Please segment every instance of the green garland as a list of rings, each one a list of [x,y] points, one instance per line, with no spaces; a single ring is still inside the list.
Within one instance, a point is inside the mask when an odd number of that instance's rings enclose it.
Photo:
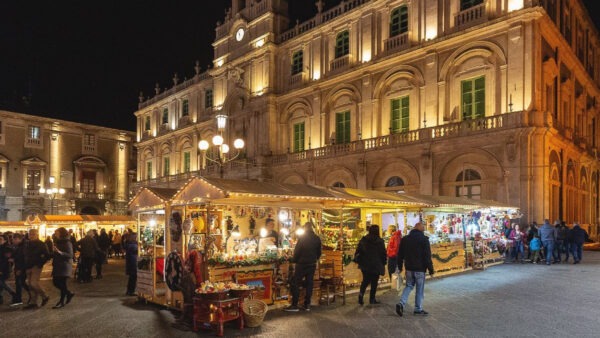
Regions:
[[[446,258],[442,258],[437,254],[432,254],[432,258],[434,258],[438,261],[444,263],[446,263],[450,261],[454,258],[458,256],[458,251],[454,251],[450,253],[450,255]]]
[[[224,259],[221,257],[213,258],[209,258],[208,261],[209,266],[213,266],[220,265],[224,266],[228,268],[235,267],[252,266],[266,264],[271,264],[275,263],[280,264],[291,261],[289,257],[278,257],[266,256],[260,257],[252,259],[240,260],[236,260]]]

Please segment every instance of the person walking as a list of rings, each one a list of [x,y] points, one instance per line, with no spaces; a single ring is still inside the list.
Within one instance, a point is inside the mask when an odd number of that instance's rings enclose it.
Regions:
[[[424,227],[422,223],[418,222],[407,236],[402,239],[399,250],[398,257],[398,269],[402,271],[403,264],[406,270],[405,276],[406,280],[406,285],[402,293],[400,301],[396,305],[396,312],[399,316],[403,316],[404,308],[407,303],[410,293],[416,285],[414,315],[428,315],[428,312],[423,309],[425,274],[427,270],[432,277],[434,274],[434,269],[431,257],[431,252],[429,238],[424,235]]]
[[[568,239],[570,243],[571,251],[574,260],[574,264],[579,264],[582,258],[583,248],[583,244],[589,240],[589,236],[587,232],[583,229],[582,229],[578,223],[574,223],[573,228],[569,231],[568,235]]]
[[[126,295],[129,296],[135,296],[135,293],[137,281],[137,263],[138,251],[137,236],[134,232],[128,236],[128,240],[125,246],[125,260],[126,274],[129,276],[128,281]]]
[[[291,281],[292,304],[284,309],[284,311],[293,312],[298,312],[300,308],[298,307],[299,297],[299,287],[303,280],[305,280],[305,291],[304,310],[310,311],[310,306],[313,288],[313,280],[317,262],[321,255],[321,239],[314,233],[313,224],[307,221],[304,225],[304,234],[300,235],[294,251],[292,261],[295,265],[294,275]]]
[[[358,300],[359,305],[364,305],[363,299],[367,286],[370,285],[369,304],[377,304],[380,302],[376,300],[376,294],[379,277],[385,274],[385,267],[387,259],[387,254],[384,242],[380,235],[378,225],[373,224],[369,227],[368,234],[361,239],[357,247],[355,255],[358,264],[363,276],[359,291]]]
[[[399,230],[395,230],[395,226],[391,225],[390,224],[390,228],[394,226],[394,230],[391,235],[388,244],[387,251],[388,269],[388,273],[391,281],[391,276],[397,269],[397,256],[400,244],[402,237],[402,232]]]
[[[79,283],[88,283],[92,281],[91,275],[93,266],[98,252],[100,250],[97,243],[93,237],[93,231],[89,230],[84,238],[81,239],[78,244],[78,248],[80,252],[80,260],[79,264],[81,264],[81,273],[79,277]]]
[[[115,230],[115,232],[112,239],[112,244],[113,250],[115,257],[117,257],[121,256],[122,251],[121,250],[121,241],[122,237],[118,230]]]
[[[31,229],[28,234],[29,236],[29,242],[25,250],[25,262],[27,278],[32,295],[29,303],[24,309],[31,309],[38,308],[38,296],[42,298],[41,307],[45,306],[49,300],[49,298],[40,284],[40,276],[44,265],[50,258],[50,254],[46,245],[46,244],[39,239],[39,234],[37,229]]]
[[[539,259],[541,246],[541,242],[538,235],[535,235],[533,239],[530,241],[529,248],[530,253],[531,251],[532,257],[532,263],[536,265]]]
[[[510,234],[509,238],[513,241],[513,245],[512,262],[516,262],[519,258],[519,252],[521,255],[521,263],[524,263],[524,247],[525,233],[521,232],[519,224],[515,224]]]
[[[539,228],[538,232],[545,253],[546,265],[552,265],[553,252],[556,235],[556,229],[551,225],[549,220],[547,218],[541,228]]]
[[[102,265],[106,263],[107,251],[111,244],[105,229],[101,229],[100,233],[95,239],[98,245],[99,249],[96,253],[95,266],[96,264],[96,279],[102,279]]]
[[[13,243],[14,247],[13,256],[14,271],[15,277],[15,302],[10,305],[14,306],[23,305],[22,292],[24,289],[28,294],[30,300],[31,298],[30,287],[26,284],[26,280],[25,249],[27,243],[23,235],[18,233],[13,235]]]
[[[6,291],[10,295],[12,299],[10,305],[14,307],[17,302],[16,292],[6,283],[7,279],[10,277],[11,271],[11,266],[10,261],[12,258],[13,252],[12,248],[8,245],[8,241],[5,235],[0,234],[0,305],[4,303],[3,292]]]
[[[52,309],[59,309],[70,303],[74,295],[75,294],[68,290],[67,282],[72,273],[73,253],[73,249],[68,231],[64,227],[60,227],[54,232],[55,238],[53,252],[52,272],[53,284],[60,292],[60,299]]]
[[[558,222],[555,224],[556,232],[556,238],[554,252],[554,259],[558,262],[562,262],[561,254],[565,252],[565,247],[568,246],[568,242],[567,238],[569,230],[566,226],[562,227],[564,222]],[[569,253],[566,253],[566,258],[568,262]]]

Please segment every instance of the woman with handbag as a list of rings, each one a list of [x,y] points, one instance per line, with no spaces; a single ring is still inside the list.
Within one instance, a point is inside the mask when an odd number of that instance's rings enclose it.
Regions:
[[[368,234],[361,239],[355,253],[355,261],[358,265],[363,275],[363,279],[360,288],[358,299],[360,305],[364,305],[364,294],[368,285],[370,285],[370,293],[369,304],[377,304],[380,302],[375,299],[379,278],[385,274],[385,267],[387,259],[387,254],[384,242],[380,235],[378,225],[371,225],[368,230]]]

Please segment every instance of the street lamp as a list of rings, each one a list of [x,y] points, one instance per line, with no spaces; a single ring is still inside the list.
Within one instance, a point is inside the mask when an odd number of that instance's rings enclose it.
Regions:
[[[45,189],[44,187],[40,187],[39,191],[41,195],[47,195],[51,202],[51,207],[50,214],[54,214],[54,200],[55,200],[57,196],[61,196],[65,194],[65,189],[63,188],[51,188]],[[49,183],[54,185],[55,181],[55,180],[54,176],[50,176],[49,179]]]
[[[211,141],[212,145],[216,151],[216,153],[206,153],[211,146],[211,144],[206,140],[199,140],[198,147],[201,153],[201,169],[205,169],[207,160],[217,164],[219,167],[220,173],[220,177],[223,178],[223,165],[234,160],[241,154],[241,150],[244,148],[245,144],[244,140],[240,138],[234,140],[233,147],[236,151],[230,152],[230,147],[225,141],[222,135],[226,127],[227,115],[220,114],[216,116],[217,122],[218,134],[213,137]]]

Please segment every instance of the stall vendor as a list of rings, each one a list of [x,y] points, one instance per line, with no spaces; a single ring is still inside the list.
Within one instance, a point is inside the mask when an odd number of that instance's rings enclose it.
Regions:
[[[275,229],[275,222],[272,218],[267,218],[265,226],[261,231],[261,238],[259,244],[259,251],[263,251],[269,246],[273,246],[277,247],[279,244],[279,236]]]

